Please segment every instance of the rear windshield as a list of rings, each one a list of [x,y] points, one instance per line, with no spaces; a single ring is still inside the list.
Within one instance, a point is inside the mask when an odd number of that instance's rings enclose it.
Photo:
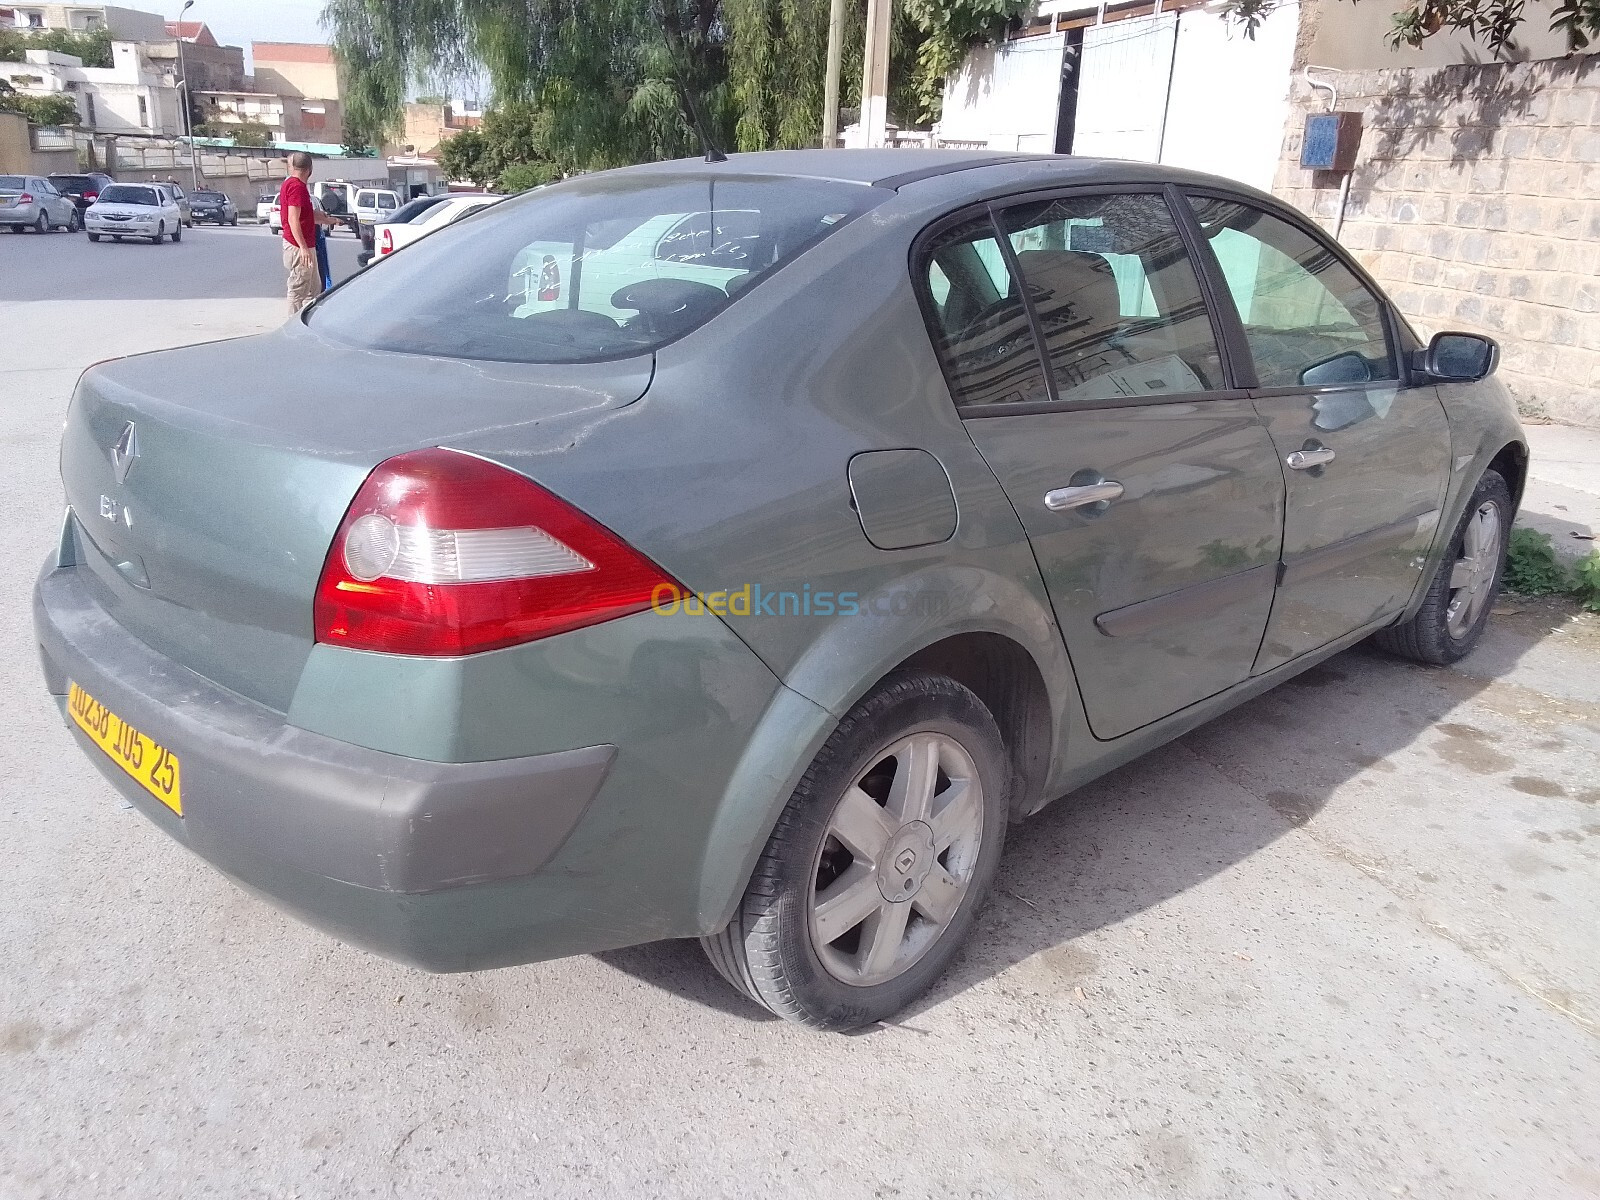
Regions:
[[[94,187],[94,183],[88,176],[74,175],[67,176],[51,175],[49,181],[62,193],[79,194]]]
[[[868,186],[826,180],[651,173],[585,176],[496,205],[444,234],[422,239],[329,295],[310,315],[311,328],[340,341],[370,349],[517,362],[592,362],[646,352],[703,324],[751,285],[887,195]]]
[[[0,189],[13,190],[22,190],[26,187],[24,178],[20,176],[10,175],[0,175]]]
[[[225,199],[224,195],[220,193],[207,191],[197,191],[190,194],[192,199],[221,201]]]
[[[112,204],[159,205],[155,188],[126,185],[111,185],[100,193],[99,200]]]

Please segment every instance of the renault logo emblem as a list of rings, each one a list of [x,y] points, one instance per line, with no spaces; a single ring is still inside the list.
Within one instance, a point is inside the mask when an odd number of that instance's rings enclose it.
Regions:
[[[124,483],[139,452],[135,422],[128,421],[119,438],[112,448],[111,454],[116,482],[120,485]]]

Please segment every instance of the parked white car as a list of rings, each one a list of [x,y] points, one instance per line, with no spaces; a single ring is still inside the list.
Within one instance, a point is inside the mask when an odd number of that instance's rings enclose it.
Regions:
[[[182,212],[167,187],[155,184],[132,184],[118,183],[105,188],[83,216],[90,242],[98,242],[104,236],[120,242],[126,237],[148,238],[152,244],[159,244],[169,236],[175,244],[182,239]]]
[[[277,193],[275,192],[259,194],[255,210],[255,218],[258,224],[270,224],[277,214]]]
[[[425,236],[506,198],[503,194],[464,193],[452,196],[431,207],[413,221],[405,223],[384,223],[376,227],[375,257],[384,257]]]
[[[352,211],[360,223],[375,223],[383,219],[400,206],[400,201],[397,193],[390,189],[358,188],[355,192]]]

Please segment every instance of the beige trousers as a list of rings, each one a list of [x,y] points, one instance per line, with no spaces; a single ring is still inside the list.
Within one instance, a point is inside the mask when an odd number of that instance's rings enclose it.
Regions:
[[[321,280],[314,252],[302,260],[299,250],[285,241],[283,245],[283,260],[287,275],[287,297],[291,315],[296,314],[321,293]]]

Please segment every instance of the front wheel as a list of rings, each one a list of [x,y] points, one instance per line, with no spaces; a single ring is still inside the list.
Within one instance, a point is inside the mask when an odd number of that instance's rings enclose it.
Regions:
[[[165,239],[166,234],[164,222],[160,222],[156,233],[151,237],[151,245],[160,245]]]
[[[87,236],[89,241],[92,243],[98,243],[102,237],[99,233],[91,232]]]
[[[47,214],[42,208],[33,227],[35,233],[44,234],[50,232],[51,226]]]
[[[67,227],[67,232],[72,233],[80,232],[82,228],[82,217],[80,212],[75,207],[73,211],[70,215]]]
[[[948,677],[917,671],[896,674],[851,710],[812,761],[778,820],[730,925],[701,943],[717,970],[748,997],[786,1019],[822,1030],[850,1029],[884,1019],[910,1004],[936,981],[964,940],[994,876],[1004,840],[1010,799],[1011,771],[995,719],[975,694]]]
[[[1448,665],[1468,655],[1482,637],[1501,581],[1513,512],[1509,487],[1497,472],[1487,471],[1479,480],[1416,615],[1408,622],[1379,631],[1374,637],[1375,644],[1394,655],[1431,665]]]

